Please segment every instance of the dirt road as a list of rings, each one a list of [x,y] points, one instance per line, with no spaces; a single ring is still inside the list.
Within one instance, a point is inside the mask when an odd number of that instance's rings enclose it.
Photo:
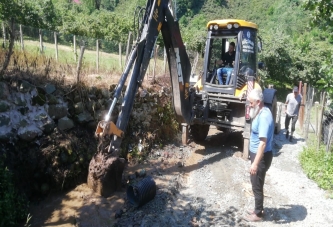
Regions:
[[[325,192],[305,176],[298,161],[298,156],[305,144],[302,138],[298,134],[294,143],[285,140],[284,129],[274,138],[274,156],[272,165],[267,174],[265,186],[265,214],[264,221],[260,223],[248,223],[242,219],[246,210],[253,207],[254,199],[252,194],[248,170],[251,162],[239,158],[240,152],[238,147],[236,135],[232,134],[228,136],[211,128],[210,134],[204,143],[200,144],[192,143],[185,147],[180,146],[178,141],[161,149],[154,149],[150,158],[144,164],[127,167],[125,174],[126,179],[135,179],[135,171],[140,171],[144,169],[147,174],[153,176],[158,188],[155,198],[140,208],[135,208],[127,201],[125,189],[109,198],[102,198],[95,194],[83,184],[66,194],[50,197],[33,207],[32,214],[32,226],[164,226],[297,226],[333,226],[333,201],[326,198]]]

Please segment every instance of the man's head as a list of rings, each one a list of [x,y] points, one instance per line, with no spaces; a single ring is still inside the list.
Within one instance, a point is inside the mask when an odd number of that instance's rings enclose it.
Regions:
[[[235,48],[235,43],[234,42],[230,42],[229,44],[229,48],[228,52],[230,53],[234,52]]]
[[[251,119],[254,119],[256,117],[260,110],[263,106],[263,94],[261,89],[258,89],[256,88],[252,90],[248,96],[248,99],[250,103],[250,115]]]
[[[299,91],[297,86],[294,86],[293,91],[293,92],[295,96],[299,94],[298,93]]]

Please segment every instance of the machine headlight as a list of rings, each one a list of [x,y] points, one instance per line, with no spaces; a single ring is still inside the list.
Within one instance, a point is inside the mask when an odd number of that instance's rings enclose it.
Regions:
[[[239,28],[239,25],[240,24],[236,23],[232,26],[234,26],[234,28]]]
[[[209,29],[210,28],[211,31],[213,29],[213,25],[210,25]]]
[[[232,24],[227,24],[227,28],[230,29],[232,28]]]
[[[218,29],[218,25],[214,25],[214,29],[217,30]]]

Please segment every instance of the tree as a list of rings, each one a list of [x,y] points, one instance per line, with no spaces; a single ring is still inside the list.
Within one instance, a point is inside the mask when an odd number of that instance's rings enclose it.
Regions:
[[[321,26],[319,27],[325,30],[327,29],[332,30],[333,28],[333,1],[329,0],[305,0],[304,4],[303,5],[304,8],[311,11],[312,18],[311,25],[314,26]]]
[[[331,39],[332,41],[333,21],[333,2],[330,0],[305,0],[303,7],[311,11],[312,19],[310,25],[313,27],[317,26],[323,30],[326,30],[330,32]],[[317,81],[317,86],[321,89],[325,90],[333,97],[333,69],[332,65],[333,61],[333,51],[331,54],[326,57],[326,59],[322,65],[320,72],[323,74],[322,78]]]

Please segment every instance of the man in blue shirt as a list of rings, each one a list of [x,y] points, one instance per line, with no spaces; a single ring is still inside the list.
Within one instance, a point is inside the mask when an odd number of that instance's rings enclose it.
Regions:
[[[272,151],[272,143],[273,139],[274,127],[273,117],[271,112],[269,108],[264,107],[263,96],[263,92],[259,89],[253,89],[248,96],[250,104],[250,116],[252,120],[250,142],[249,149],[250,147],[250,152],[251,166],[249,171],[252,187],[253,192],[255,200],[255,206],[253,210],[249,210],[248,213],[249,215],[245,217],[245,220],[252,222],[261,221],[263,216],[263,204],[264,198],[263,189],[265,178],[266,173],[270,166],[272,161],[273,156]]]

